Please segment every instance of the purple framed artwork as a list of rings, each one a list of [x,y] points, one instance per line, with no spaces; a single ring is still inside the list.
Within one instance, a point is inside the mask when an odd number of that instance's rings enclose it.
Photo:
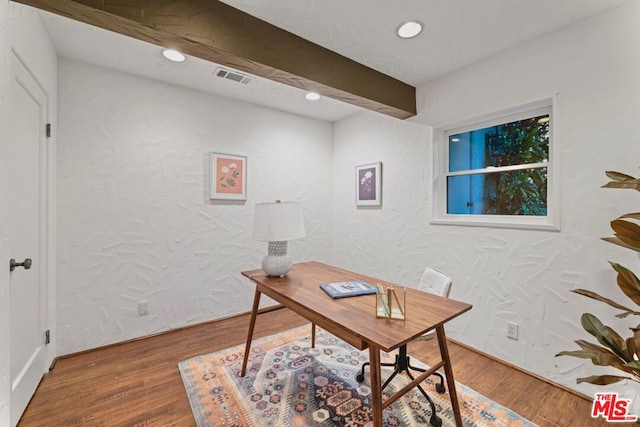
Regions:
[[[374,163],[356,166],[356,206],[381,206],[381,184],[382,166],[381,162]]]

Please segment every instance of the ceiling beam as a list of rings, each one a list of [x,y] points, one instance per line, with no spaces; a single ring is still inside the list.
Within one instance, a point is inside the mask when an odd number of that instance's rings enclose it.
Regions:
[[[317,92],[322,95],[397,118],[404,119],[416,115],[416,96],[414,87],[363,65],[216,0],[13,0],[18,2],[164,47],[173,48],[187,54],[238,70],[298,88]]]

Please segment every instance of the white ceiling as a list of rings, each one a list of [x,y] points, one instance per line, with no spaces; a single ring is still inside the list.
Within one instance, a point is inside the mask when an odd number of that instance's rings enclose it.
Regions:
[[[222,0],[230,5],[395,78],[416,86],[504,51],[621,5],[629,0],[343,0]],[[42,20],[60,56],[91,63],[195,89],[328,121],[335,121],[361,110],[357,107],[326,98],[313,102],[305,101],[303,91],[259,78],[246,85],[215,77],[216,64],[190,57],[183,63],[170,63],[162,58],[159,47],[51,14],[42,12]],[[399,23],[415,18],[425,23],[425,31],[415,39],[403,40],[394,35]]]

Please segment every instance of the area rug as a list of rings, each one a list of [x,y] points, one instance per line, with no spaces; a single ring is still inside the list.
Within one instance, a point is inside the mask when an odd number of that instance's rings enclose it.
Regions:
[[[239,377],[244,351],[244,344],[179,363],[179,368],[197,425],[201,427],[261,427],[266,426],[283,427],[330,426],[361,427],[371,423],[371,405],[368,373],[363,384],[358,384],[355,378],[362,363],[368,361],[368,350],[360,351],[319,328],[316,332],[316,348],[310,348],[310,326],[305,326],[253,341],[246,377]],[[535,425],[512,411],[492,401],[458,382],[457,391],[465,427],[496,426],[531,427]],[[384,410],[384,426],[428,426],[431,415],[430,404],[416,388]],[[434,402],[443,426],[455,426],[448,393],[440,395],[435,391],[435,384],[430,378],[421,384]],[[407,383],[406,375],[398,375],[383,392],[384,399]],[[382,361],[393,362],[395,355],[382,353]],[[382,368],[383,382],[392,372],[392,368]],[[412,365],[426,367],[419,362],[412,357]]]

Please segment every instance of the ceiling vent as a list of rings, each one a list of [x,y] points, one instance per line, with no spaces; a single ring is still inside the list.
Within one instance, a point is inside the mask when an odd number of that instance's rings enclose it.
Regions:
[[[248,84],[252,79],[252,78],[248,76],[235,71],[231,71],[223,68],[217,68],[215,75],[218,77],[231,80],[237,82],[244,84]]]

